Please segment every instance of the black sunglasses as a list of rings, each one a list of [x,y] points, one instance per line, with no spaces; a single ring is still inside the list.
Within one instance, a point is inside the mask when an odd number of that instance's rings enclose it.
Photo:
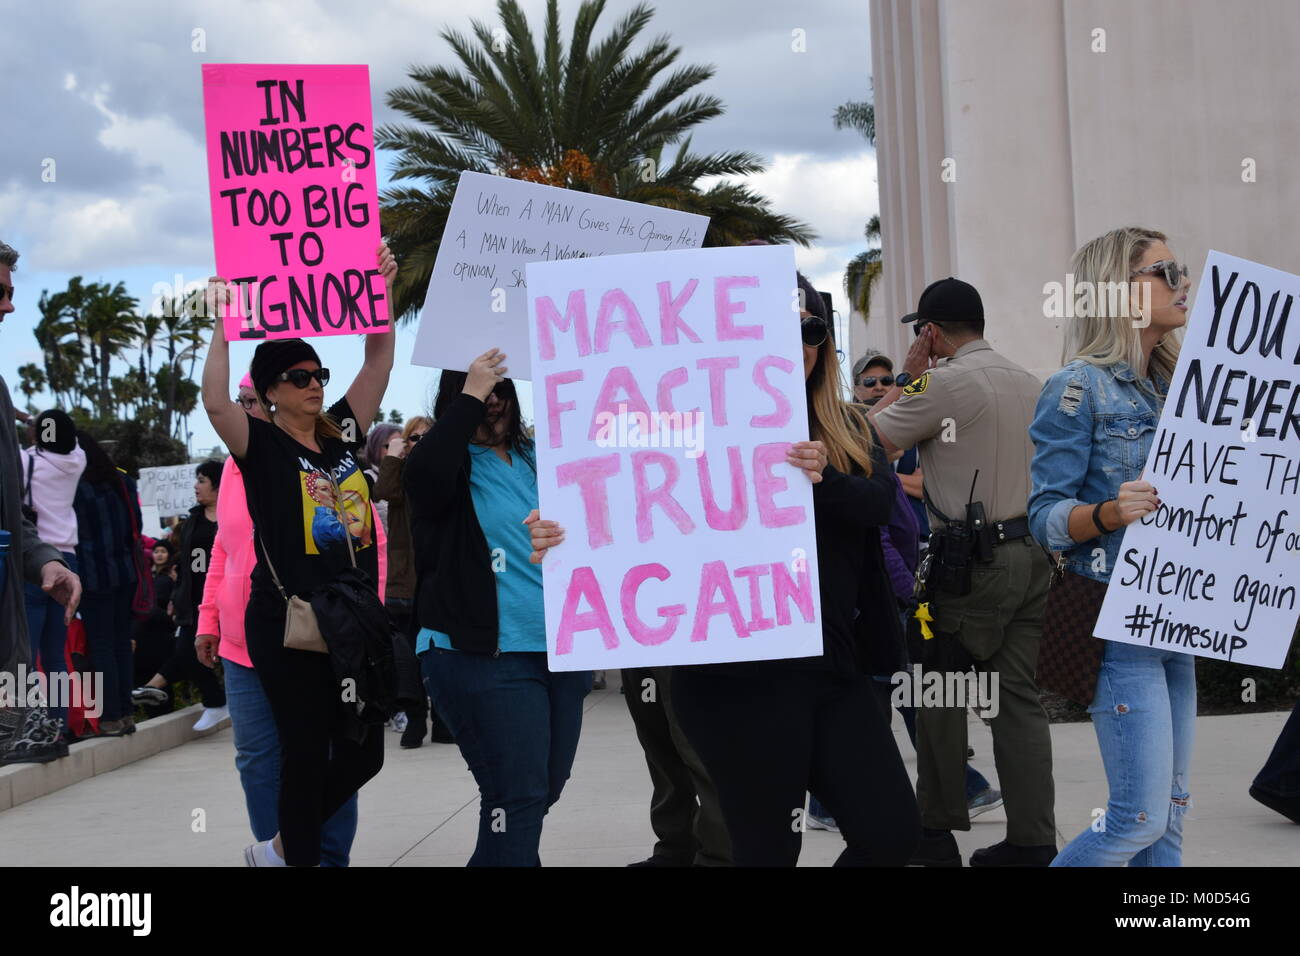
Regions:
[[[0,303],[4,302],[6,299],[12,304],[14,300],[15,287],[11,285],[7,285],[0,283]]]
[[[418,442],[422,438],[424,433],[414,433],[407,439],[407,442],[412,443]]]
[[[315,370],[293,369],[283,372],[279,376],[279,380],[289,382],[297,388],[302,389],[308,388],[313,378],[320,383],[322,387],[328,384],[330,377],[330,372],[328,368],[319,368]]]
[[[242,407],[247,411],[250,411],[257,403],[257,399],[253,398],[244,398],[236,397],[231,400]]]
[[[1135,271],[1131,274],[1130,278],[1145,274],[1161,273],[1171,290],[1177,291],[1181,286],[1182,280],[1189,277],[1189,271],[1186,265],[1180,265],[1176,260],[1162,260]]]
[[[880,377],[870,376],[864,377],[859,380],[859,385],[868,388],[873,387],[878,381],[882,386],[891,387],[895,381],[894,375],[885,375]]]
[[[827,339],[829,335],[829,324],[823,319],[815,315],[801,319],[801,334],[804,345],[813,348],[819,348]]]

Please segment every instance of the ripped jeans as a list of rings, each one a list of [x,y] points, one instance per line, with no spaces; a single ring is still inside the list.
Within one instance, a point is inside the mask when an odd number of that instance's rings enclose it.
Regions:
[[[1110,789],[1107,810],[1058,854],[1051,866],[1153,866],[1181,866],[1183,817],[1190,802],[1188,782],[1196,712],[1195,664],[1193,656],[1136,645],[1107,641],[1093,703],[1089,707]]]

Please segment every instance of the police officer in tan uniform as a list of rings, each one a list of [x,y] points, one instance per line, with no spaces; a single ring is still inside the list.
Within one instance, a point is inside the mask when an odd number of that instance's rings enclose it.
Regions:
[[[973,661],[978,671],[998,675],[996,714],[991,720],[995,760],[1007,818],[1007,840],[972,853],[971,866],[1046,866],[1057,852],[1049,727],[1034,678],[1051,564],[1030,534],[1026,515],[1033,447],[1028,433],[1042,385],[1035,376],[994,351],[984,337],[983,305],[975,287],[952,277],[932,283],[920,297],[917,311],[902,320],[923,324],[904,364],[902,378],[870,413],[885,450],[895,456],[917,443],[932,529],[928,593],[934,639]],[[952,830],[970,830],[964,781],[968,713],[960,701],[943,700],[944,706],[917,706],[918,795],[925,832],[914,862],[923,865],[962,865]]]

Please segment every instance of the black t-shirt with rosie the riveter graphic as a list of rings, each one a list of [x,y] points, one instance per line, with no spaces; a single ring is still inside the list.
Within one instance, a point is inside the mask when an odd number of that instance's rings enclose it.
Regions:
[[[357,563],[375,583],[378,578],[378,561],[368,484],[357,460],[362,442],[318,437],[320,453],[302,445],[277,426],[248,415],[249,435],[247,452],[238,461],[255,530],[255,545],[258,561],[251,578],[253,591],[278,593],[265,559],[267,551],[287,594],[308,597],[315,587],[327,583],[351,564],[344,532],[350,533]],[[343,427],[344,437],[364,435],[346,398],[330,407],[327,414]],[[331,473],[342,500],[337,503],[330,479]]]

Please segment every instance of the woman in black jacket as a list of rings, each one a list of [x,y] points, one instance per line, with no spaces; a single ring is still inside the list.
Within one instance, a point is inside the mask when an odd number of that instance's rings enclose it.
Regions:
[[[523,429],[514,383],[505,376],[504,355],[494,349],[474,360],[468,373],[443,372],[431,428],[408,455],[402,476],[415,548],[417,645],[433,704],[449,728],[480,788],[480,824],[471,866],[537,866],[543,816],[559,797],[576,755],[584,698],[591,686],[590,671],[553,673],[548,670],[540,566],[530,563],[531,541],[525,518],[537,508],[537,485],[533,441]]]
[[[808,473],[813,486],[824,653],[819,657],[675,667],[671,697],[679,721],[714,783],[732,844],[733,862],[742,866],[794,866],[801,848],[806,790],[814,792],[834,818],[848,845],[835,865],[905,866],[920,839],[920,817],[911,783],[875,693],[871,676],[885,662],[900,659],[903,638],[881,547],[880,529],[888,523],[896,494],[884,452],[874,442],[861,408],[843,402],[837,362],[824,302],[802,276],[797,277],[807,307],[802,312],[804,365],[811,441],[794,443],[788,460]],[[563,539],[563,531],[549,520],[532,524],[536,561]]]

